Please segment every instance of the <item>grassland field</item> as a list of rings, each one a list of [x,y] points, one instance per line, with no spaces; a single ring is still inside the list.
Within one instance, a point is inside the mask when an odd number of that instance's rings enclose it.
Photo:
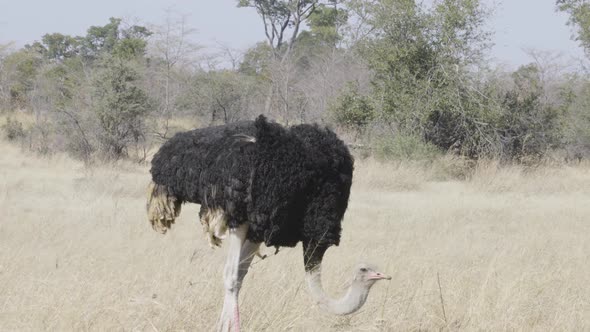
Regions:
[[[357,161],[349,208],[344,219],[341,246],[329,248],[324,263],[323,283],[332,296],[340,295],[354,265],[362,261],[371,262],[394,278],[375,284],[366,305],[357,313],[342,318],[321,313],[306,292],[301,248],[285,248],[273,257],[274,248],[261,249],[271,257],[264,260],[255,259],[240,296],[243,331],[482,331],[590,331],[590,165],[550,166],[531,169],[482,161],[465,181],[439,179],[434,170],[409,164],[388,165],[369,160]],[[89,168],[65,156],[38,157],[5,142],[0,144],[0,331],[208,331],[213,329],[222,304],[222,272],[226,248],[210,250],[197,219],[198,205],[186,205],[174,229],[164,236],[152,231],[145,217],[145,190],[149,180],[148,167],[125,162]]]

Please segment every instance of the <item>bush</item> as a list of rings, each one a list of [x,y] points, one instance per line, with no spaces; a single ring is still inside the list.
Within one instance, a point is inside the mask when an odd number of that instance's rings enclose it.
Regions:
[[[403,161],[407,160],[422,161],[433,161],[438,157],[442,156],[441,151],[434,145],[426,142],[420,138],[415,136],[399,134],[392,138],[386,137],[382,137],[376,140],[373,145],[374,154],[377,159],[385,161]]]
[[[9,117],[6,122],[2,127],[2,129],[4,133],[5,138],[10,141],[15,141],[23,139],[26,136],[24,128],[22,122],[21,122],[17,120],[13,120]]]
[[[152,106],[146,92],[139,86],[140,74],[131,62],[113,58],[104,58],[105,66],[98,74],[94,84],[94,99],[93,112],[97,119],[100,130],[98,134],[99,150],[103,156],[109,159],[118,159],[127,155],[129,146],[144,139],[145,129],[145,119],[152,110]]]
[[[374,120],[375,116],[375,111],[368,97],[361,94],[360,95],[358,83],[349,83],[338,97],[334,103],[330,105],[329,109],[337,124],[346,128],[355,130],[359,135],[370,122]]]
[[[563,129],[561,124],[563,120],[563,111],[545,101],[540,69],[535,65],[521,66],[517,71],[512,74],[512,78],[515,84],[514,88],[506,92],[502,101],[503,113],[496,125],[502,141],[502,155],[504,159],[520,161],[527,160],[533,161],[542,159],[545,154],[552,149],[559,147],[563,134]]]

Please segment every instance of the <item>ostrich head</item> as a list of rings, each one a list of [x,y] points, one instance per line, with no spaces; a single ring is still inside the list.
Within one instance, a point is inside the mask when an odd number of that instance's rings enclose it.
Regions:
[[[357,284],[361,287],[369,288],[373,286],[378,280],[391,280],[391,276],[389,276],[377,271],[377,268],[369,264],[361,263],[354,269],[353,278],[351,284]]]
[[[331,299],[324,291],[321,284],[321,272],[319,267],[309,270],[306,277],[310,292],[316,303],[323,309],[328,312],[338,315],[345,315],[350,314],[360,309],[364,304],[368,296],[371,287],[379,280],[390,280],[391,277],[380,272],[373,266],[368,264],[363,263],[356,266],[346,292],[342,298],[338,299]]]

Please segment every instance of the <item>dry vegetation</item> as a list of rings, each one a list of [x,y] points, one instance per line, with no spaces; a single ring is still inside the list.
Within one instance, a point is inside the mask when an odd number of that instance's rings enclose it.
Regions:
[[[349,317],[329,317],[313,307],[304,287],[301,248],[283,250],[276,256],[254,262],[241,295],[244,331],[370,331],[427,330],[590,330],[590,275],[588,235],[590,231],[590,166],[525,170],[519,167],[501,168],[492,162],[482,163],[467,181],[441,181],[435,169],[418,169],[408,165],[386,166],[370,162],[358,163],[350,207],[346,215],[341,246],[327,251],[324,281],[331,294],[338,294],[354,263],[365,260],[374,263],[393,276],[393,281],[377,283],[364,309]],[[59,155],[46,159],[24,154],[16,148],[2,143],[0,168],[0,330],[99,330],[208,331],[213,327],[221,307],[222,289],[221,275],[225,250],[211,250],[202,236],[195,206],[186,206],[177,226],[164,237],[152,231],[145,218],[144,191],[149,178],[147,168],[123,163],[88,170],[78,163]]]

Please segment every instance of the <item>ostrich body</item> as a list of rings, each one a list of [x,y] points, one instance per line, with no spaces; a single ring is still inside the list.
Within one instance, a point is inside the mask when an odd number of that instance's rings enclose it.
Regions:
[[[301,125],[285,128],[260,116],[256,120],[194,130],[177,134],[164,144],[153,158],[151,172],[153,181],[148,190],[148,216],[154,230],[164,233],[169,229],[180,212],[181,204],[187,202],[201,204],[200,219],[211,246],[219,246],[224,238],[228,241],[228,254],[224,270],[225,299],[218,327],[222,330],[239,330],[238,292],[251,262],[261,244],[278,247],[293,247],[300,241],[303,245],[306,278],[311,295],[320,307],[335,314],[348,314],[357,310],[364,304],[371,286],[378,280],[389,278],[369,266],[363,265],[355,269],[351,286],[344,297],[339,300],[330,299],[321,288],[321,262],[328,247],[339,244],[342,219],[348,204],[353,168],[353,159],[344,143],[330,130],[314,125]]]

